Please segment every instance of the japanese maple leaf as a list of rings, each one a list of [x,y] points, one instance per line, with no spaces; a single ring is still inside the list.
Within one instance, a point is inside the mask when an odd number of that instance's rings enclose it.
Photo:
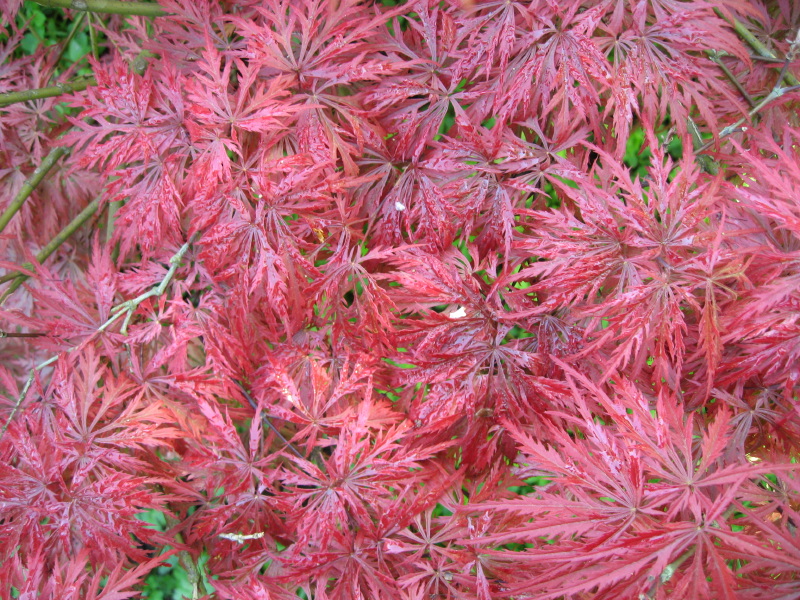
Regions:
[[[292,283],[303,277],[303,273],[318,274],[317,270],[300,251],[314,248],[320,244],[317,234],[324,235],[318,225],[329,218],[334,201],[331,194],[331,183],[324,175],[324,166],[309,164],[310,156],[296,155],[278,161],[266,163],[261,175],[231,191],[226,197],[228,206],[222,210],[204,238],[205,248],[202,255],[208,268],[217,280],[245,289],[247,303],[266,297],[271,306],[285,318],[287,313],[287,298],[291,293]]]
[[[164,564],[167,554],[142,562],[134,567],[126,570],[121,564],[109,569],[99,569],[92,575],[89,571],[90,559],[89,552],[83,549],[66,559],[56,559],[48,564],[44,545],[38,542],[34,548],[25,558],[16,554],[10,562],[14,568],[0,576],[0,592],[10,596],[18,593],[21,598],[34,597],[52,600],[121,600],[134,597],[139,593],[136,589],[153,569]]]
[[[420,157],[425,147],[439,131],[449,110],[459,110],[470,105],[481,106],[481,99],[485,94],[478,90],[473,90],[452,72],[451,65],[464,32],[457,30],[448,13],[427,0],[416,3],[418,18],[409,20],[409,28],[404,32],[401,27],[394,27],[393,35],[387,31],[384,44],[391,53],[403,57],[411,65],[408,73],[388,78],[367,96],[366,102],[373,110],[382,111],[390,107],[394,108],[387,117],[391,127],[397,131],[396,146],[398,155],[416,162]]]
[[[134,516],[143,509],[160,507],[162,503],[157,495],[147,489],[148,478],[110,469],[100,479],[87,469],[72,469],[71,462],[53,441],[57,433],[41,426],[42,420],[33,414],[23,428],[12,423],[5,435],[12,445],[14,460],[0,467],[0,478],[4,492],[0,503],[9,519],[2,527],[3,538],[14,542],[12,548],[47,539],[53,557],[73,557],[76,548],[85,548],[95,563],[113,566],[128,557],[134,560],[146,560],[146,553],[130,544],[130,534],[142,540],[150,539],[152,530]]]
[[[453,137],[444,137],[424,164],[431,171],[438,174],[439,185],[446,188],[456,182],[462,183],[459,190],[463,198],[458,204],[458,210],[470,218],[461,223],[461,236],[463,240],[478,231],[475,242],[486,255],[500,247],[506,260],[512,256],[511,245],[516,233],[519,217],[528,214],[524,209],[527,198],[533,193],[542,193],[541,186],[547,182],[562,186],[561,178],[577,175],[577,169],[571,162],[561,156],[587,136],[588,130],[577,125],[565,139],[548,139],[535,119],[529,119],[513,128],[501,122],[489,129],[474,122],[474,118],[457,107],[455,111],[456,126]]]
[[[427,392],[412,398],[413,416],[425,435],[445,436],[450,427],[467,424],[467,439],[476,438],[470,445],[470,457],[473,449],[483,449],[475,453],[475,459],[485,459],[497,452],[511,452],[502,433],[486,438],[500,415],[522,411],[536,411],[539,407],[534,398],[539,375],[544,369],[533,338],[506,339],[516,322],[513,314],[504,311],[500,290],[483,279],[494,268],[483,265],[468,265],[461,254],[450,254],[445,261],[427,256],[415,256],[410,253],[405,262],[412,268],[395,276],[403,286],[396,296],[397,306],[405,311],[420,313],[413,318],[397,320],[398,332],[397,343],[404,350],[392,356],[395,361],[413,366],[396,373],[398,383],[424,382],[429,385]],[[445,308],[442,313],[430,309],[434,306]],[[419,303],[420,296],[426,297],[426,304]]]
[[[653,580],[674,562],[677,569],[694,554],[692,566],[682,572],[693,579],[702,573],[702,582],[693,582],[709,594],[732,598],[737,581],[726,561],[732,551],[745,552],[755,559],[767,552],[755,537],[737,540],[724,522],[740,487],[758,472],[750,464],[735,463],[723,466],[719,462],[729,438],[730,413],[720,412],[699,445],[693,441],[694,426],[672,398],[659,397],[653,414],[645,397],[627,379],[615,386],[616,395],[612,397],[572,369],[563,365],[573,383],[573,392],[581,418],[554,413],[576,424],[582,423],[583,436],[572,438],[554,422],[548,445],[534,439],[509,425],[529,457],[520,474],[550,472],[555,485],[527,498],[509,502],[488,502],[488,508],[517,512],[526,518],[521,524],[490,536],[487,540],[498,542],[551,538],[553,545],[537,543],[524,553],[509,553],[515,560],[534,561],[536,575],[512,586],[512,590],[540,593],[548,598],[595,589],[612,598],[614,593],[646,593]],[[609,412],[603,425],[594,419],[589,408],[591,399]],[[684,579],[675,592],[681,598],[695,590]],[[558,592],[541,582],[551,578],[559,580]],[[569,499],[562,497],[562,489],[569,489]],[[704,578],[711,573],[711,584]]]
[[[479,68],[479,73],[488,79],[495,77],[503,78],[508,71],[508,64],[514,53],[516,44],[521,31],[534,28],[534,12],[531,5],[526,5],[522,2],[499,0],[492,0],[475,3],[465,3],[465,11],[472,17],[466,26],[469,33],[466,51],[457,63],[456,70],[467,75],[475,68]]]
[[[354,598],[376,600],[385,598],[390,599],[400,598],[394,578],[387,573],[379,543],[372,528],[365,527],[355,531],[348,530],[335,532],[329,544],[324,548],[312,548],[306,555],[292,561],[291,571],[310,580],[309,584],[305,589],[315,597],[329,598],[333,600],[347,600]]]
[[[690,7],[668,3],[662,5],[655,3],[652,9],[656,17],[644,6],[631,14],[630,23],[624,23],[618,10],[611,19],[607,35],[598,34],[595,43],[614,61],[614,86],[619,108],[639,111],[647,121],[670,112],[675,118],[675,125],[681,135],[686,135],[690,107],[695,107],[712,131],[717,132],[719,128],[712,98],[723,98],[741,112],[746,111],[738,95],[727,82],[718,77],[716,65],[705,54],[692,52],[694,35],[703,35],[708,45],[744,61],[749,62],[741,42],[726,26],[726,22],[712,13],[709,7],[700,4]],[[631,92],[642,95],[642,102],[630,103]]]
[[[267,147],[286,132],[292,123],[297,108],[290,100],[287,79],[278,77],[269,79],[268,85],[257,79],[257,69],[235,60],[226,60],[208,41],[209,46],[198,63],[200,71],[187,84],[187,111],[191,119],[187,121],[187,128],[192,138],[194,159],[192,165],[192,175],[197,181],[196,185],[201,190],[220,182],[231,181],[233,161],[228,153],[241,159],[245,153],[243,147],[248,140],[248,132],[260,134],[262,144]],[[232,89],[231,82],[234,75],[238,81],[236,88]]]
[[[267,532],[271,537],[280,535],[282,527],[275,514],[276,505],[273,498],[276,463],[280,461],[281,453],[286,452],[285,439],[278,438],[271,429],[266,429],[260,406],[256,410],[247,432],[243,436],[235,429],[229,408],[220,406],[217,400],[204,394],[196,397],[199,409],[207,421],[203,431],[207,441],[203,444],[196,444],[188,456],[193,468],[205,471],[209,475],[205,482],[210,500],[193,516],[192,537],[198,539],[210,536],[223,538],[213,544],[214,553],[230,552],[230,540],[224,541],[224,535],[247,535]],[[215,493],[222,488],[223,494]]]
[[[409,572],[404,578],[404,583],[408,585],[408,580],[417,578],[409,575],[415,573],[419,567],[419,563],[429,560],[446,563],[459,560],[460,549],[455,547],[454,542],[460,539],[463,534],[463,524],[456,519],[445,519],[432,517],[432,508],[415,516],[410,526],[397,532],[391,539],[383,541],[386,553],[399,556],[403,561],[397,567]]]
[[[115,172],[117,178],[108,185],[107,190],[111,201],[125,201],[117,213],[116,218],[120,226],[115,231],[115,239],[120,240],[120,253],[124,256],[133,251],[137,243],[148,254],[163,245],[176,244],[179,239],[181,213],[183,209],[183,199],[180,191],[182,180],[184,159],[176,153],[165,158],[153,158],[150,162],[123,167]]]
[[[13,22],[17,12],[22,3],[22,0],[3,0],[0,3],[0,24],[4,25],[8,22]]]
[[[337,434],[353,417],[355,409],[351,401],[354,396],[360,402],[371,395],[370,380],[373,370],[366,364],[361,364],[357,358],[353,364],[346,359],[338,373],[331,373],[320,360],[309,360],[308,368],[295,372],[287,367],[284,356],[266,356],[267,367],[258,371],[259,379],[258,387],[268,398],[268,411],[288,422],[297,424],[297,431],[291,438],[292,442],[301,444],[307,456],[327,436]],[[386,420],[387,424],[394,424],[399,416],[389,413]],[[378,418],[381,413],[380,406],[376,404],[372,407]],[[279,401],[273,402],[275,395]]]
[[[172,418],[157,403],[146,404],[132,382],[111,377],[100,364],[99,358],[88,348],[76,365],[64,359],[57,364],[56,384],[51,387],[52,401],[58,406],[61,418],[59,422],[60,436],[59,444],[63,446],[63,461],[77,472],[88,472],[101,479],[106,475],[118,471],[135,473],[146,468],[146,463],[137,457],[145,448],[166,447],[178,432],[167,425]]]
[[[412,162],[403,166],[402,171],[382,202],[379,214],[380,218],[375,225],[375,242],[389,246],[398,246],[407,241],[428,243],[442,249],[446,248],[456,238],[457,228],[456,215],[460,214],[468,188],[461,181],[445,181],[434,169],[430,169],[428,164]]]
[[[75,129],[62,138],[64,143],[82,148],[80,166],[95,166],[108,176],[118,168],[131,163],[148,162],[152,156],[165,155],[172,147],[185,153],[187,137],[182,125],[184,118],[184,107],[180,91],[180,80],[166,63],[162,77],[155,81],[152,68],[141,75],[131,72],[127,64],[117,57],[110,63],[96,66],[95,75],[98,85],[87,90],[86,94],[75,99],[76,107],[82,108],[81,119],[74,121]]]
[[[362,423],[369,410],[369,403],[364,403],[356,421],[348,423],[339,433],[336,446],[321,456],[317,463],[297,457],[292,458],[295,467],[281,476],[284,485],[291,493],[281,494],[281,500],[294,515],[302,538],[311,540],[325,547],[338,525],[348,524],[369,527],[375,517],[375,507],[383,500],[391,497],[390,481],[400,476],[407,477],[411,469],[420,467],[422,462],[434,453],[436,449],[404,450],[399,442],[408,429],[407,423],[370,436]]]
[[[361,245],[353,242],[349,235],[342,235],[329,260],[321,269],[322,275],[307,288],[308,293],[313,294],[318,302],[318,310],[323,313],[330,311],[337,316],[337,326],[347,331],[350,314],[357,314],[364,332],[372,335],[377,340],[386,340],[385,331],[389,322],[391,311],[396,308],[393,299],[381,284],[387,279],[387,275],[373,271],[372,265],[394,257],[396,250],[375,248],[363,253]],[[352,294],[352,304],[347,306],[346,294]]]
[[[360,153],[365,139],[380,138],[380,131],[372,121],[363,118],[358,98],[348,98],[336,93],[340,86],[376,79],[376,73],[391,73],[401,66],[378,53],[374,41],[378,24],[388,19],[390,15],[373,14],[355,1],[344,2],[333,6],[317,0],[308,0],[298,4],[280,3],[260,8],[260,20],[236,19],[234,23],[249,41],[245,56],[256,61],[263,73],[288,75],[295,97],[302,106],[298,119],[296,135],[300,150],[311,154],[321,161],[335,163],[340,157],[348,174],[358,173],[353,158]]]
[[[519,38],[515,57],[508,62],[508,81],[502,93],[496,95],[494,106],[503,117],[528,112],[531,106],[538,106],[543,112],[550,113],[557,106],[556,118],[562,123],[569,120],[569,111],[573,108],[596,128],[595,107],[600,100],[599,91],[607,88],[611,82],[608,62],[591,37],[603,13],[603,6],[598,6],[579,12],[580,3],[575,2],[564,5],[551,5],[536,13],[534,25]],[[532,79],[537,85],[531,85]]]
[[[106,351],[113,354],[119,339],[116,334],[98,331],[107,320],[116,301],[117,290],[116,271],[112,263],[110,252],[102,248],[96,238],[92,262],[83,279],[63,279],[55,275],[43,266],[36,266],[37,279],[46,284],[30,289],[36,305],[36,310],[30,317],[17,310],[6,312],[2,315],[11,322],[28,327],[35,331],[48,334],[44,337],[37,338],[36,343],[52,350],[65,350],[97,338],[101,340]]]

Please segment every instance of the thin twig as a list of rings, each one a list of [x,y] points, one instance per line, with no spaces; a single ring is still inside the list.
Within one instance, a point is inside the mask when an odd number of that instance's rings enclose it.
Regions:
[[[0,108],[21,102],[54,97],[66,94],[82,91],[89,87],[97,85],[96,79],[92,76],[78,78],[69,82],[59,83],[48,87],[8,92],[0,94]],[[145,50],[139,53],[130,64],[130,69],[139,75],[143,75],[147,67],[147,61],[155,55]],[[93,54],[95,49],[93,45]]]
[[[92,55],[95,60],[99,59],[100,52],[99,47],[94,21],[96,18],[99,22],[100,18],[96,14],[90,13],[83,13],[89,15],[89,33]]]
[[[705,52],[709,57],[723,72],[746,100],[751,107],[754,106],[755,102],[735,75],[730,70],[722,60],[722,56],[726,53],[713,50],[710,50]]]
[[[762,42],[741,22],[734,18],[728,21],[739,36],[746,42],[762,57],[771,61],[777,61],[783,63],[784,61],[778,58],[775,53],[771,50]],[[800,85],[800,81],[790,73],[785,73],[785,81],[791,86],[795,86]],[[721,18],[726,19],[719,9],[714,9],[717,15]]]
[[[106,233],[106,242],[110,244],[113,238],[116,225],[116,216],[120,208],[123,206],[123,202],[119,200],[116,200],[109,203],[107,212]],[[112,248],[111,258],[115,264],[119,256],[120,248],[119,243],[115,243]]]
[[[199,598],[199,585],[201,581],[201,577],[194,560],[187,550],[183,549],[178,552],[179,559],[186,573],[187,582],[192,586],[192,600]],[[171,529],[176,527],[181,523],[168,511],[163,511],[167,525]],[[179,532],[175,532],[175,541],[180,544],[185,544],[183,535]]]
[[[75,19],[69,32],[66,38],[61,42],[58,54],[56,58],[53,62],[53,66],[54,72],[69,46],[86,18],[87,12],[80,12]]]
[[[200,234],[196,233],[169,259],[170,268],[160,284],[132,299],[121,303],[111,309],[112,316],[98,328],[98,331],[103,331],[116,321],[123,315],[126,315],[120,332],[125,335],[132,316],[135,311],[142,302],[149,298],[163,295],[170,283],[190,246],[197,238]]]
[[[0,329],[0,339],[7,338],[31,338],[42,337],[47,334],[37,332],[31,333],[25,333],[7,332]]]
[[[34,0],[37,4],[53,8],[59,8],[90,12],[125,15],[134,15],[155,17],[168,14],[157,4],[153,2],[125,2],[117,0]]]
[[[693,119],[689,116],[688,121],[688,129],[692,137],[693,148],[695,152],[695,158],[703,170],[712,175],[716,175],[719,171],[720,166],[718,162],[709,156],[698,153],[698,149],[703,146],[704,140],[698,128]]]
[[[58,161],[63,156],[68,152],[68,148],[58,147],[51,151],[23,184],[20,190],[4,212],[0,216],[0,234],[5,228],[13,217],[20,209],[36,188]]]
[[[11,413],[0,431],[0,439],[1,441],[10,424],[18,411],[35,379],[35,373],[40,370],[48,366],[57,360],[58,355],[56,355],[34,367],[30,370],[29,375],[23,388],[16,400],[15,404],[12,409]]]
[[[755,60],[763,62],[771,63],[776,64],[781,64],[785,61],[781,60],[783,59],[767,57],[758,55],[754,55],[750,55],[751,60]]]
[[[306,459],[305,458],[290,441],[286,439],[274,425],[266,413],[262,412],[262,420],[268,427],[284,444],[297,458]],[[233,379],[234,382],[241,391],[253,409],[253,410],[257,412],[258,406],[243,384]]]
[[[742,117],[733,124],[724,128],[720,131],[719,140],[735,132],[750,119],[752,119],[756,114],[770,103],[786,94],[800,89],[800,85],[796,85],[791,87],[776,87],[771,90],[769,94],[756,104],[748,113],[747,117]],[[716,140],[710,140],[695,151],[699,154],[703,152],[716,143]]]

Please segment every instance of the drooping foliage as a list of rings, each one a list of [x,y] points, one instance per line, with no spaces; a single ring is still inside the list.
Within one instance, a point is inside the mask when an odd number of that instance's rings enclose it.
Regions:
[[[273,599],[713,599],[774,600],[800,597],[800,485],[796,469],[800,428],[800,8],[791,0],[406,0],[160,0],[161,13],[107,14],[50,11],[92,35],[94,55],[72,64],[61,46],[32,45],[19,0],[0,0],[0,303],[0,598],[123,599],[147,589],[148,574],[169,568],[186,570],[191,597]],[[54,93],[27,93],[59,84]]]

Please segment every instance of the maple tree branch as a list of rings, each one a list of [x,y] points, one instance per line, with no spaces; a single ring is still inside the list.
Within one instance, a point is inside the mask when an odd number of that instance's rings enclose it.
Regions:
[[[8,332],[0,329],[0,339],[7,338],[29,338],[42,337],[47,334],[37,332],[29,333],[24,333]]]
[[[749,111],[747,116],[741,118],[731,125],[727,126],[720,131],[719,140],[735,132],[745,123],[770,103],[786,94],[800,89],[800,85],[796,85],[791,87],[784,87],[777,85],[770,92]],[[696,150],[697,153],[702,153],[716,143],[716,140],[711,139]]]
[[[715,8],[714,11],[719,17],[725,19],[733,28],[740,37],[746,42],[762,57],[772,62],[785,62],[778,58],[772,50],[771,50],[762,42],[740,21],[733,17],[729,20],[725,18],[720,10]],[[790,86],[800,85],[800,81],[790,73],[784,73],[786,81]]]
[[[36,255],[36,261],[41,264],[72,235],[91,217],[96,213],[99,205],[99,198],[97,198],[88,205],[43,248]],[[23,272],[11,273],[0,277],[0,284],[13,280],[12,284],[3,293],[0,297],[0,307],[9,296],[21,286],[24,281],[28,279],[30,275]],[[25,263],[20,269],[28,270],[34,267],[29,263]]]
[[[30,370],[28,378],[16,400],[11,412],[8,418],[0,431],[0,439],[1,441],[10,424],[16,415],[29,390],[35,379],[35,373],[40,370],[48,366],[57,360],[58,355],[56,355],[34,367]]]
[[[96,81],[94,77],[85,77],[68,82],[55,84],[57,85],[42,88],[30,89],[0,94],[0,107],[4,107],[16,103],[39,99],[54,97],[64,94],[81,91],[90,86],[96,85]]]
[[[199,233],[195,233],[169,260],[170,267],[162,281],[158,285],[130,300],[121,303],[115,306],[111,310],[112,316],[98,328],[98,331],[103,331],[116,321],[124,314],[125,318],[120,332],[124,335],[127,333],[127,328],[134,312],[143,301],[149,298],[163,295],[181,264],[183,258],[191,245],[199,237]]]
[[[745,99],[751,107],[755,104],[755,102],[735,75],[730,70],[726,64],[722,61],[722,57],[728,55],[723,51],[709,50],[705,52],[709,57],[711,61],[717,65]]]
[[[770,63],[775,64],[782,64],[784,61],[778,58],[773,58],[752,54],[749,55],[752,61],[753,60]]]
[[[692,118],[688,116],[688,129],[692,138],[692,146],[695,153],[695,159],[704,171],[715,176],[719,171],[720,166],[718,162],[709,156],[699,153],[698,149],[704,144],[704,139],[701,134],[699,129]]]
[[[95,25],[93,22],[96,18],[102,26],[102,20],[96,15],[92,13],[82,13],[88,15],[88,22],[89,26],[88,28],[92,55],[95,60],[99,59],[100,52]]]
[[[152,17],[161,16],[168,14],[164,9],[154,2],[124,2],[117,0],[33,0],[38,4],[46,7],[68,9],[79,11],[111,14],[126,15],[148,16]]]
[[[122,200],[116,200],[109,203],[107,212],[106,233],[106,242],[110,244],[112,242],[116,226],[116,217],[119,210],[123,205]],[[115,243],[112,248],[112,259],[116,264],[119,254],[119,243]]]
[[[75,19],[67,36],[60,44],[58,55],[52,63],[53,67],[53,73],[51,73],[51,79],[55,71],[56,67],[63,57],[69,46],[79,29],[86,19],[87,12],[81,12]]]
[[[51,151],[23,184],[20,190],[4,212],[0,216],[0,232],[1,234],[10,221],[41,182],[55,165],[61,157],[68,153],[68,149],[63,147],[57,147]]]
[[[77,78],[70,82],[58,83],[52,86],[41,88],[22,90],[0,94],[0,108],[16,103],[59,96],[65,94],[82,91],[89,87],[97,85],[96,79],[92,76]],[[155,57],[153,53],[143,49],[130,63],[130,69],[138,75],[143,75],[148,65],[148,59]],[[97,49],[93,41],[93,55]],[[89,31],[94,31],[92,26]]]
[[[89,219],[95,214],[99,206],[100,198],[96,198],[88,205],[43,248],[40,251],[36,256],[37,262],[41,263],[51,255]]]

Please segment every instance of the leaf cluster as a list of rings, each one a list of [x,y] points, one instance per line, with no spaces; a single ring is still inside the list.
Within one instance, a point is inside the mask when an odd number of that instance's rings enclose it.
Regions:
[[[0,318],[0,597],[127,599],[164,581],[173,597],[351,599],[780,599],[800,596],[798,445],[800,438],[800,128],[797,90],[800,14],[793,2],[752,0],[463,0],[388,2],[357,0],[161,0],[158,18],[61,12],[90,57],[27,39],[43,26],[14,0],[0,0],[6,33],[0,39],[0,95],[71,83],[86,59],[93,75],[80,90],[0,105],[0,209],[12,211],[0,238],[3,291]],[[41,264],[33,257],[78,216],[84,224]],[[35,186],[36,169],[56,147],[70,151]]]

